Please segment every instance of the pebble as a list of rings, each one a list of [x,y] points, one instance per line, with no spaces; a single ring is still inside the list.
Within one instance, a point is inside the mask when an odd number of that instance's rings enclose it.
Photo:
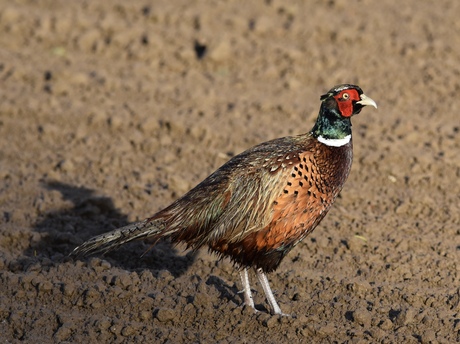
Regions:
[[[53,288],[53,284],[49,281],[43,281],[45,282],[41,282],[38,284],[38,288],[39,292],[46,292],[44,293],[51,291]]]
[[[173,320],[176,316],[175,311],[171,309],[161,309],[160,307],[156,313],[155,317],[161,322],[167,322]]]
[[[144,310],[139,313],[139,317],[141,320],[146,321],[152,318],[152,313],[153,312],[149,311]]]
[[[145,134],[151,134],[157,132],[160,128],[160,124],[157,117],[155,116],[149,116],[139,125],[139,129]]]
[[[62,293],[66,296],[72,296],[75,292],[75,284],[71,283],[65,283],[63,287],[62,288]]]
[[[128,325],[124,327],[123,328],[121,332],[122,335],[125,336],[129,336],[135,333],[135,331],[133,327]]]
[[[386,319],[379,325],[382,330],[388,330],[392,329],[394,325],[393,326],[393,322],[389,319]]]
[[[263,321],[263,325],[268,328],[272,328],[278,324],[279,323],[279,319],[278,316],[269,316],[269,318]]]
[[[123,274],[118,276],[117,276],[113,279],[115,279],[115,285],[119,286],[126,290],[132,283],[132,281],[129,275],[127,274]]]
[[[395,320],[395,324],[400,326],[405,325],[407,325],[413,322],[417,312],[415,309],[411,308],[407,309],[405,309],[401,311],[398,315]]]
[[[364,327],[369,328],[371,324],[372,316],[372,315],[367,309],[363,308],[360,308],[353,312],[354,321],[360,325]]]
[[[111,321],[109,317],[103,317],[95,322],[95,327],[101,330],[105,330],[109,328],[111,325]]]

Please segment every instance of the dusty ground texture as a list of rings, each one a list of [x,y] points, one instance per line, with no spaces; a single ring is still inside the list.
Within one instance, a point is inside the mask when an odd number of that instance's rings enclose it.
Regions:
[[[458,95],[460,91],[460,1],[437,0],[436,5],[420,1],[221,1],[59,1],[0,1],[0,327],[1,343],[38,342],[278,343],[282,342],[379,343],[450,343],[460,340],[460,128]],[[305,132],[313,125],[319,106],[319,96],[334,85],[346,82],[359,84],[378,103],[379,110],[367,108],[354,119],[355,159],[350,178],[333,208],[315,232],[291,252],[277,271],[269,276],[282,309],[296,317],[268,316],[262,291],[252,278],[258,313],[242,308],[238,275],[228,260],[219,262],[204,250],[191,254],[162,242],[141,258],[149,243],[132,243],[111,254],[72,261],[66,257],[74,247],[94,235],[153,214],[190,189],[230,157],[255,144],[276,137]]]

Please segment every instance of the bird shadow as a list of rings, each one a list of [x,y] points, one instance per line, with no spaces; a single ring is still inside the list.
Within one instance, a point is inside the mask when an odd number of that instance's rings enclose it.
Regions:
[[[48,191],[58,191],[63,199],[71,202],[71,207],[46,213],[39,222],[34,225],[34,231],[40,234],[37,240],[32,240],[31,246],[24,251],[25,260],[49,258],[53,263],[68,259],[68,255],[77,246],[92,237],[129,224],[127,216],[117,210],[111,198],[97,195],[94,190],[84,187],[76,186],[56,181],[42,181],[42,187]],[[167,240],[162,240],[151,249],[151,243],[145,242],[137,242],[129,243],[115,250],[104,255],[104,259],[108,260],[113,265],[129,271],[137,271],[145,269],[161,271],[166,269],[176,278],[185,273],[193,263],[196,256],[196,252],[190,252],[181,255],[175,247]],[[84,257],[77,259],[86,260],[90,258]]]
[[[228,301],[232,301],[234,303],[238,305],[243,304],[244,300],[242,296],[235,286],[231,286],[224,281],[224,280],[219,277],[214,275],[210,275],[206,280],[206,284],[214,287],[220,294],[219,298],[224,299]]]

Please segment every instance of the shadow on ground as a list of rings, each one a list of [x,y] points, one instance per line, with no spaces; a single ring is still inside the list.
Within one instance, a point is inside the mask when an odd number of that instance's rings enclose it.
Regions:
[[[55,190],[61,193],[62,197],[72,203],[72,207],[48,213],[41,221],[35,224],[34,229],[39,235],[39,240],[35,242],[24,252],[27,257],[42,258],[48,258],[56,262],[67,258],[75,247],[92,237],[128,224],[127,216],[116,209],[110,197],[96,195],[94,190],[83,187],[79,187],[55,181],[46,181],[41,184],[48,191]],[[164,240],[151,248],[151,242],[135,242],[127,244],[114,251],[108,253],[102,257],[109,260],[112,265],[128,270],[134,270],[146,268],[152,270],[168,270],[173,276],[177,277],[186,272],[197,256],[195,252],[188,252],[184,254],[172,246],[169,241]],[[88,257],[79,257],[80,260],[86,260]]]

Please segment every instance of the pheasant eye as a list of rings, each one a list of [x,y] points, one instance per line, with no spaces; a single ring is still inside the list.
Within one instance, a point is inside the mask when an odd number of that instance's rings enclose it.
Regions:
[[[344,93],[342,96],[343,101],[344,100],[348,100],[350,96],[349,95],[348,93]]]

